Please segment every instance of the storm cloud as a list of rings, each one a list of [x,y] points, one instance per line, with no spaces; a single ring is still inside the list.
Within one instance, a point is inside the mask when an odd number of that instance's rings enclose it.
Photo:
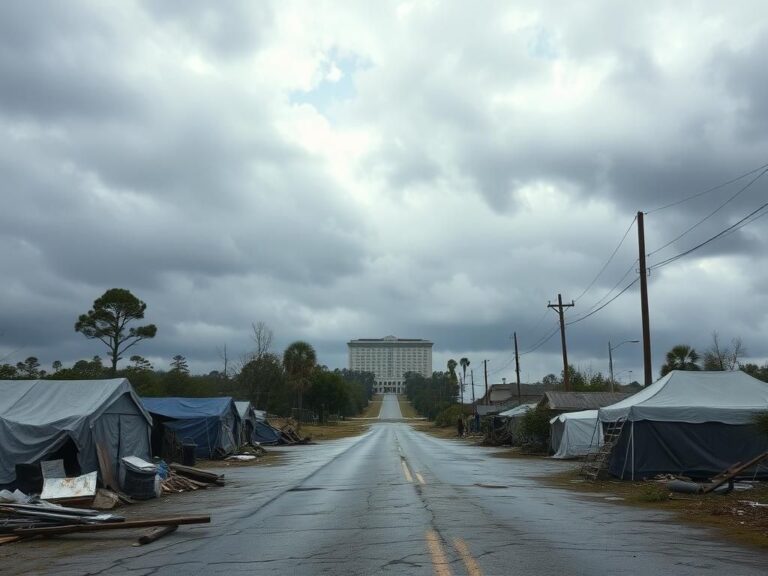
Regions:
[[[127,287],[148,304],[147,318],[158,325],[158,336],[137,350],[164,368],[173,354],[185,354],[197,372],[220,368],[219,351],[225,345],[236,355],[248,350],[250,322],[263,320],[275,330],[277,348],[301,337],[316,345],[322,364],[345,366],[347,339],[391,334],[435,340],[435,369],[452,357],[468,356],[476,369],[488,358],[492,379],[513,378],[510,335],[517,331],[523,352],[523,379],[532,381],[559,370],[559,337],[552,337],[556,316],[545,306],[559,294],[578,301],[567,317],[573,323],[637,278],[635,213],[645,210],[649,264],[658,264],[714,235],[765,202],[768,178],[758,171],[689,201],[656,210],[735,178],[767,163],[768,88],[762,68],[768,40],[768,22],[758,2],[720,2],[697,5],[535,2],[470,4],[426,1],[391,3],[238,2],[219,7],[204,2],[4,3],[0,10],[0,160],[0,215],[0,359],[14,363],[34,354],[47,366],[104,352],[72,330],[76,318],[108,287]],[[655,373],[671,345],[684,342],[706,349],[712,332],[743,339],[752,360],[767,359],[766,220],[759,221],[650,274],[650,295]],[[604,309],[567,327],[571,362],[605,372],[608,342],[640,338],[639,299],[636,284]],[[641,377],[640,347],[627,345],[615,354],[623,379]],[[603,272],[595,278],[627,230],[627,238]]]

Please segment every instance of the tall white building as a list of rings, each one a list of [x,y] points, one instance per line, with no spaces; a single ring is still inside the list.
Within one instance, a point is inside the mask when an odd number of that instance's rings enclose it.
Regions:
[[[391,392],[398,393],[404,393],[404,374],[408,372],[415,372],[427,377],[432,376],[432,351],[433,343],[427,340],[419,339],[403,339],[391,336],[377,339],[360,339],[348,341],[349,365],[349,370],[372,372],[375,376],[375,393]]]

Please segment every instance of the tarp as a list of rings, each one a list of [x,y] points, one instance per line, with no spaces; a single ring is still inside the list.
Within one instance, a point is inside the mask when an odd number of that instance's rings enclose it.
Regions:
[[[256,421],[254,428],[252,437],[254,442],[266,445],[276,444],[279,442],[281,435],[280,431],[270,425],[265,421]]]
[[[756,379],[741,371],[672,371],[655,383],[624,400],[599,410],[599,417],[602,422],[614,422],[623,418],[629,421],[649,420],[654,421],[697,423],[714,422],[737,425],[751,423],[755,414],[768,409],[768,383]]]
[[[191,441],[197,444],[196,455],[202,458],[218,458],[238,450],[240,437],[240,418],[232,397],[204,398],[182,398],[178,397],[158,398],[143,397],[142,401],[147,411],[151,414],[156,428],[163,427],[172,431],[179,443]]]
[[[602,426],[598,424],[598,410],[587,410],[576,412],[564,413],[550,419],[550,447],[554,453],[552,458],[565,459],[583,456],[603,444]]]
[[[523,404],[515,407],[511,409],[505,411],[498,414],[499,417],[503,417],[510,418],[522,416],[530,410],[535,408],[538,405],[535,403],[528,404]]]
[[[114,479],[119,477],[119,460],[124,456],[150,457],[150,416],[145,412],[139,399],[128,380],[119,378],[103,380],[24,380],[0,381],[0,485],[15,481],[15,464],[36,464],[61,448],[70,440],[77,450],[77,461],[82,475],[99,470],[96,443],[102,445],[106,450]]]
[[[652,385],[624,401],[599,410],[599,420],[606,424],[625,419],[626,423],[612,455],[609,470],[611,474],[624,478],[646,478],[662,473],[682,474],[697,478],[711,477],[739,461],[747,461],[768,449],[768,438],[757,433],[752,423],[754,415],[768,410],[768,384],[739,371],[713,372],[689,371],[673,371]]]

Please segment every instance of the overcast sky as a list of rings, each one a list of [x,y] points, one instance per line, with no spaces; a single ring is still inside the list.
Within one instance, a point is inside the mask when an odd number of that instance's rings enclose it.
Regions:
[[[274,329],[276,350],[299,338],[314,343],[322,364],[345,367],[348,339],[392,335],[434,340],[436,370],[450,358],[469,357],[478,383],[485,358],[493,381],[514,378],[510,335],[516,330],[522,351],[529,350],[555,329],[556,314],[546,306],[558,296],[577,302],[567,316],[573,322],[637,278],[635,212],[645,210],[649,264],[658,263],[703,241],[759,207],[768,195],[767,174],[678,241],[654,252],[719,207],[761,172],[667,209],[652,211],[752,171],[768,162],[768,20],[762,2],[579,2],[289,2],[207,2],[190,0],[121,2],[3,2],[0,6],[0,270],[0,361],[14,363],[34,354],[44,366],[105,353],[100,344],[74,332],[74,321],[109,287],[125,287],[147,303],[147,320],[158,324],[158,337],[135,348],[162,369],[174,354],[185,354],[195,372],[221,368],[217,348],[237,357],[249,348],[250,323],[262,320]],[[768,358],[768,219],[762,219],[652,273],[649,279],[654,377],[671,345],[684,342],[705,350],[715,329],[725,341],[741,336],[753,360]],[[569,360],[581,368],[607,372],[607,343],[642,337],[637,283],[604,309],[568,327]],[[524,382],[562,370],[558,334],[521,359]],[[642,379],[641,346],[627,343],[614,353],[618,380]],[[626,240],[600,276],[593,282],[628,228]]]

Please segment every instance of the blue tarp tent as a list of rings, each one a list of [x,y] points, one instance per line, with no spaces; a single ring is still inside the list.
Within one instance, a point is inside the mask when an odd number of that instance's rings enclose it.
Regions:
[[[281,436],[281,432],[267,423],[266,421],[256,421],[252,433],[252,440],[261,444],[270,445],[279,443]]]
[[[179,443],[190,440],[197,444],[196,455],[201,458],[214,458],[221,457],[236,451],[239,447],[241,421],[232,397],[208,398],[181,398],[177,397],[159,398],[146,397],[141,399],[145,408],[153,418],[153,453],[160,455],[163,438],[166,431],[171,431]]]

